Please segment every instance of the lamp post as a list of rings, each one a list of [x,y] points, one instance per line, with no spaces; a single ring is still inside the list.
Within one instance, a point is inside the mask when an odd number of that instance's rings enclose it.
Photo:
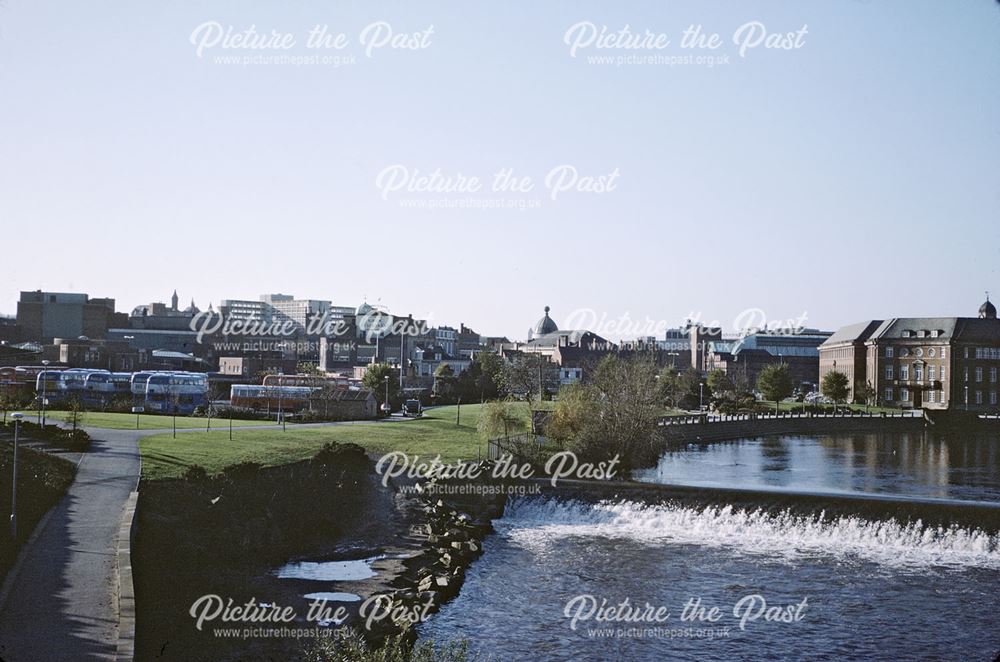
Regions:
[[[20,422],[23,417],[22,413],[17,412],[12,414],[15,425],[13,448],[12,487],[10,525],[12,545],[16,545],[17,533],[17,512],[16,508],[17,492],[18,447],[19,439],[19,428]]]
[[[700,381],[699,388],[700,393],[699,400],[699,411],[703,411],[703,395],[705,383]]]
[[[282,380],[283,373],[279,368],[278,377],[278,383],[277,387],[278,391],[278,418],[283,430],[286,430],[285,426],[283,412],[283,395],[282,386],[283,378]]]
[[[42,360],[43,369],[42,373],[42,390],[39,425],[44,428],[46,422],[45,415],[45,408],[47,400],[47,373],[46,369],[51,362],[48,360]]]
[[[391,414],[391,406],[389,403],[389,376],[385,374],[384,378],[385,390],[385,399],[382,408],[388,418]]]

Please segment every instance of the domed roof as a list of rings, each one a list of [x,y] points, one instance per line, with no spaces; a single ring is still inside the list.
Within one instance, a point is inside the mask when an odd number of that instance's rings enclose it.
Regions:
[[[997,311],[995,306],[990,302],[987,293],[987,299],[981,306],[979,309],[979,317],[985,319],[997,319]]]
[[[533,328],[533,336],[536,337],[556,332],[559,330],[555,322],[550,318],[549,313],[550,309],[549,306],[544,306],[545,316],[538,321]]]

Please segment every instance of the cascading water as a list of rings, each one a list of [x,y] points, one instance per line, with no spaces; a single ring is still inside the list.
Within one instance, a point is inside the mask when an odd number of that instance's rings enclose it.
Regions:
[[[552,499],[517,499],[509,504],[504,518],[495,523],[496,528],[513,541],[527,548],[541,548],[555,540],[572,536],[585,537],[623,538],[648,545],[687,544],[729,549],[736,553],[764,555],[775,561],[795,563],[804,559],[828,557],[840,561],[858,559],[900,568],[917,569],[934,566],[973,567],[1000,569],[1000,537],[982,531],[959,528],[924,527],[920,522],[901,524],[894,520],[874,521],[844,516],[828,519],[821,513],[811,518],[786,512],[772,513],[762,509],[738,509],[731,506],[690,507],[640,504],[633,502],[601,502],[596,504]]]

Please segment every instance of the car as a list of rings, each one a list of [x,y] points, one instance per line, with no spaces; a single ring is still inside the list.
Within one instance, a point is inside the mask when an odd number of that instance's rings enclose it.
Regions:
[[[403,416],[412,416],[417,417],[422,415],[422,406],[419,400],[415,399],[410,399],[405,401],[402,411]]]

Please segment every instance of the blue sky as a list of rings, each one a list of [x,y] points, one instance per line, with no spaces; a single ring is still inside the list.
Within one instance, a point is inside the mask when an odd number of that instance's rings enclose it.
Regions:
[[[80,291],[117,298],[120,311],[178,292],[200,304],[279,291],[349,305],[377,298],[396,311],[519,338],[549,304],[556,319],[582,307],[607,316],[680,322],[692,311],[725,324],[746,308],[761,308],[774,321],[807,315],[807,324],[831,329],[863,318],[974,313],[988,288],[1000,292],[1000,192],[996,177],[1000,140],[1000,5],[993,1],[629,2],[376,3],[372,2],[57,2],[8,0],[0,6],[0,217],[4,229],[0,312],[14,313],[19,290]],[[278,53],[210,47],[199,58],[189,38],[197,26],[211,21],[240,30],[291,33],[298,43],[287,55],[320,55],[303,44],[316,24],[346,34],[351,64],[225,64],[213,58]],[[536,182],[530,194],[393,194],[383,199],[375,178],[392,165],[484,179],[507,167]],[[563,35],[579,22],[669,35],[672,44],[661,51],[586,48],[572,58]],[[682,31],[693,23],[720,35],[729,64],[597,64],[587,56],[701,55],[678,46]],[[548,171],[570,164],[583,176],[620,172],[613,191],[602,193],[570,191],[551,201],[543,184]],[[377,49],[366,58],[358,34],[380,20],[398,34],[434,29],[423,49]],[[733,31],[753,20],[775,34],[807,29],[799,49],[751,48],[740,58]],[[530,209],[427,209],[405,200],[534,199]]]

